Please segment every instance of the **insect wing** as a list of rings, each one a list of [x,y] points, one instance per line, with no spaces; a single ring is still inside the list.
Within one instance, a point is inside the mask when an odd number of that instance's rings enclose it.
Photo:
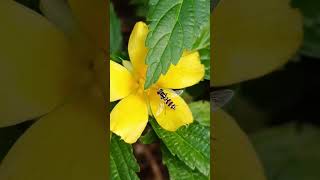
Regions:
[[[177,89],[179,90],[174,90],[175,94],[180,96],[184,91],[183,89]]]
[[[167,92],[169,92],[168,96],[169,98],[173,98],[179,96],[183,93],[183,92],[182,88],[181,90],[176,90],[166,89]]]
[[[219,108],[223,106],[229,101],[230,101],[233,96],[233,94],[234,94],[232,90],[219,90],[211,92],[210,96],[211,100],[212,107],[212,111],[216,111]]]
[[[162,113],[165,108],[165,105],[163,101],[161,101],[158,107],[156,114],[156,116],[158,116]]]

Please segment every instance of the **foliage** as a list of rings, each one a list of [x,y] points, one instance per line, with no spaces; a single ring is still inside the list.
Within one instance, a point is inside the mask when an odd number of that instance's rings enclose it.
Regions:
[[[198,121],[201,125],[209,127],[210,125],[210,102],[206,101],[196,101],[198,102],[193,102],[189,104],[191,110],[196,121]]]
[[[320,57],[320,10],[319,12],[320,6],[320,2],[317,0],[307,0],[301,1],[297,0],[293,0],[292,2],[292,6],[300,9],[304,17],[304,39],[302,51],[303,54],[314,57]]]
[[[300,127],[293,123],[289,123],[275,128],[266,129],[258,133],[253,134],[251,138],[253,143],[263,162],[265,167],[267,176],[269,180],[283,179],[298,180],[303,179],[314,180],[319,179],[318,164],[320,156],[315,154],[320,151],[320,146],[318,142],[320,135],[319,128],[309,125],[303,125]]]
[[[190,169],[190,167],[186,166],[183,162],[176,157],[171,154],[165,146],[162,146],[163,161],[164,163],[168,168],[171,180],[191,180],[196,179],[203,180],[210,179],[199,172],[200,171]]]
[[[139,167],[133,155],[133,150],[131,146],[132,145],[127,144],[121,140],[120,139],[120,138],[114,135],[113,135],[111,139],[110,147],[110,161],[111,179],[116,180],[135,179],[139,179],[137,175],[134,173],[139,171]]]
[[[149,49],[146,59],[146,64],[148,64],[147,77],[145,85],[145,88],[147,88],[157,81],[161,74],[165,74],[169,68],[171,64],[177,64],[182,53],[185,49],[190,50],[194,49],[193,45],[197,39],[197,32],[201,32],[205,26],[209,23],[210,15],[210,1],[208,0],[203,1],[199,0],[180,0],[176,1],[166,0],[154,0],[149,2],[150,8],[147,19],[150,23],[149,27],[150,31],[146,41],[146,45]]]
[[[116,53],[117,52],[121,50],[122,42],[121,28],[120,21],[117,16],[114,10],[112,3],[110,3],[110,40],[109,44],[110,48],[110,54]]]
[[[130,4],[135,5],[135,14],[139,17],[146,17],[146,16],[148,12],[148,8],[146,8],[148,4],[148,1],[150,0],[131,0],[130,3]]]
[[[157,139],[158,141],[158,138],[156,134],[152,128],[150,128],[146,134],[140,137],[139,141],[140,139],[140,143],[141,142],[144,144],[151,144],[155,142]]]
[[[207,176],[209,175],[210,167],[210,142],[209,144],[210,136],[210,132],[209,128],[204,127],[197,123],[193,123],[185,127],[183,127],[174,132],[170,132],[163,129],[157,124],[155,120],[151,119],[150,122],[155,131],[160,139],[161,139],[172,154],[177,156],[181,160],[188,166],[192,169],[197,169],[203,174]]]

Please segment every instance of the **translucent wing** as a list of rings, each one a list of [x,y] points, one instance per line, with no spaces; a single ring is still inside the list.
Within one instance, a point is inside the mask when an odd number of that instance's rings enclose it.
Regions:
[[[157,116],[159,116],[165,108],[164,102],[161,101],[157,110],[156,115]]]
[[[216,111],[219,108],[223,106],[232,98],[233,94],[234,94],[232,90],[225,89],[227,90],[220,90],[214,91],[210,93],[210,97],[212,106],[212,111]]]
[[[171,93],[167,96],[170,98],[173,98],[179,96],[183,93],[183,92],[182,88],[181,90],[177,90],[165,89],[167,91]]]
[[[180,90],[174,90],[175,94],[179,95],[179,96],[185,91],[182,89],[178,89]]]

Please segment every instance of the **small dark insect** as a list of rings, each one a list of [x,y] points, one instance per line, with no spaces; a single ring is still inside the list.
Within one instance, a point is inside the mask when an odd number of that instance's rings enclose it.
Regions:
[[[164,90],[160,88],[157,92],[157,93],[160,97],[162,101],[163,100],[166,105],[172,109],[175,110],[176,106],[174,102],[168,97],[168,93],[166,93],[163,91]]]
[[[212,111],[214,112],[219,108],[223,106],[228,102],[230,101],[234,94],[232,90],[225,89],[223,90],[217,90],[210,93],[211,105]]]

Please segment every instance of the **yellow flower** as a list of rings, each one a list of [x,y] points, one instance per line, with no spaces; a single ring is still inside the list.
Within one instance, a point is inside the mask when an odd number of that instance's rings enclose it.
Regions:
[[[145,42],[148,32],[148,28],[146,24],[142,22],[138,22],[134,27],[129,40],[128,49],[131,63],[124,61],[124,67],[110,60],[110,102],[121,100],[113,109],[110,116],[110,128],[112,132],[120,136],[126,143],[134,143],[139,138],[147,124],[148,120],[148,114],[152,114],[155,118],[161,127],[169,131],[174,131],[182,126],[193,122],[192,114],[188,106],[182,98],[169,89],[182,89],[193,85],[199,82],[204,77],[204,66],[201,64],[198,52],[184,52],[178,64],[170,66],[167,74],[161,76],[157,83],[145,90],[144,87],[147,66],[145,60],[148,50],[145,46]],[[157,93],[161,88],[172,101],[175,105],[174,109],[167,106]]]
[[[108,160],[107,147],[108,135],[107,137],[106,119],[107,113],[106,109],[105,86],[107,73],[101,74],[106,70],[104,63],[106,59],[105,52],[107,48],[106,35],[107,1],[103,0],[88,1],[84,0],[41,0],[41,8],[46,18],[12,0],[0,0],[0,40],[0,127],[10,126],[31,119],[38,119],[16,142],[0,165],[0,180],[86,180],[90,179],[97,180],[103,180],[108,179],[107,168]]]

